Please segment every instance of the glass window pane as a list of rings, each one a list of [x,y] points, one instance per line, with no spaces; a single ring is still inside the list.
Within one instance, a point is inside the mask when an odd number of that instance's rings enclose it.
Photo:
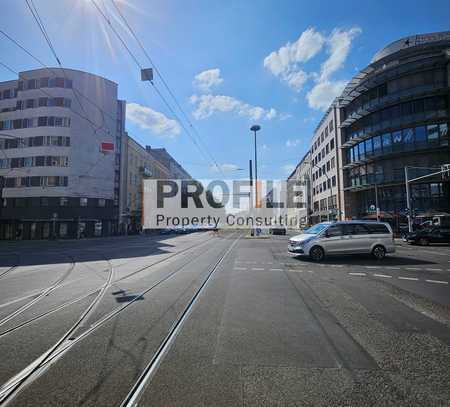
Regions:
[[[416,142],[425,142],[426,140],[426,130],[425,126],[420,126],[415,128],[415,134]]]
[[[395,131],[397,132],[393,132],[392,135],[393,144],[398,144],[402,142],[402,135],[401,131]]]
[[[428,125],[427,128],[427,134],[428,142],[433,143],[437,143],[439,138],[439,126],[437,125]]]
[[[378,153],[381,149],[381,136],[375,136],[377,137],[373,137],[373,147],[374,153]]]
[[[448,128],[448,124],[447,123],[443,123],[439,125],[440,133],[440,144],[444,146],[448,146],[449,144]]]
[[[412,128],[408,128],[410,129],[403,129],[403,142],[406,143],[413,143],[414,141],[414,129]]]

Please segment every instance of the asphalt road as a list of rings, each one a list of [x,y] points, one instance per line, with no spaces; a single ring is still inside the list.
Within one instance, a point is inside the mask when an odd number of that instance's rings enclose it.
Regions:
[[[328,258],[320,264],[287,255],[287,237],[250,239],[240,232],[218,233],[198,233],[189,235],[115,238],[81,241],[0,243],[0,404],[15,406],[393,406],[449,406],[450,395],[450,246],[415,247],[398,242],[397,252],[380,262],[366,256]]]

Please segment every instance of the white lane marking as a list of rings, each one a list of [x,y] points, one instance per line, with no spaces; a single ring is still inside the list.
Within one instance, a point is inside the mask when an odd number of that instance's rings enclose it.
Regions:
[[[301,270],[297,269],[299,270],[291,270],[289,271],[301,273],[305,270]]]
[[[274,263],[272,262],[267,262],[267,264],[272,265]]]
[[[280,268],[270,268],[270,271],[284,271]]]
[[[392,278],[392,276],[383,274],[378,274],[374,273],[373,276],[377,277],[388,278]]]
[[[401,268],[399,267],[392,267],[389,266],[385,267],[387,269],[394,270],[398,270]]]
[[[252,270],[257,271],[261,271],[265,269],[263,268],[253,267]]]
[[[447,281],[433,280],[425,280],[426,282],[440,284],[444,284],[448,285],[448,282]]]
[[[442,269],[438,268],[426,268],[427,271],[442,271]]]
[[[341,268],[344,266],[342,265],[329,265],[332,267]]]
[[[307,270],[308,273],[313,273],[313,271],[311,270]]]
[[[366,273],[353,273],[351,272],[347,274],[350,274],[348,275],[357,276],[366,276]]]
[[[420,279],[411,277],[405,277],[399,276],[398,279],[405,280],[413,281],[417,281]]]
[[[376,269],[381,267],[379,266],[365,266],[365,268],[370,269]]]
[[[413,270],[418,271],[422,270],[422,268],[414,267],[408,267],[404,269],[409,270]]]
[[[247,268],[243,267],[234,267],[234,270],[247,270]]]

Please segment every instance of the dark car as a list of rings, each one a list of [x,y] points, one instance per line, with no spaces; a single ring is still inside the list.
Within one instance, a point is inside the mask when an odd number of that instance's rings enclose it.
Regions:
[[[286,228],[282,227],[278,227],[280,228],[271,228],[270,232],[271,232],[272,235],[286,235]]]
[[[419,244],[424,246],[433,243],[450,243],[450,227],[434,227],[426,229],[418,230],[416,232],[408,233],[406,237],[406,241],[411,244]]]

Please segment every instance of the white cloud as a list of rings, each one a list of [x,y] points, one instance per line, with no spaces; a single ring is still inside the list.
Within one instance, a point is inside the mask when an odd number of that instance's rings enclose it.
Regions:
[[[224,163],[226,164],[221,164],[217,166],[216,165],[212,165],[210,168],[211,171],[216,172],[222,171],[223,172],[230,172],[235,171],[240,169],[241,168],[237,165],[229,163]]]
[[[309,107],[320,110],[325,111],[330,105],[334,98],[338,96],[342,91],[346,85],[347,81],[326,81],[317,83],[307,94],[306,97]]]
[[[207,118],[218,112],[232,112],[244,117],[247,117],[252,120],[270,120],[276,118],[278,115],[277,111],[273,108],[267,109],[257,106],[252,106],[233,97],[224,95],[214,95],[209,94],[205,95],[192,95],[190,99],[191,103],[195,105],[195,109],[193,113],[194,117],[198,120]]]
[[[291,174],[294,170],[296,166],[292,164],[287,164],[282,167],[282,168],[285,174],[287,175]]]
[[[308,80],[313,80],[315,83],[306,96],[310,108],[322,110],[326,110],[334,98],[340,94],[344,87],[346,82],[341,80],[335,81],[331,79],[332,75],[343,67],[351,48],[352,42],[362,32],[358,26],[347,29],[335,28],[328,37],[314,30],[314,28],[309,28],[302,33],[297,41],[293,43],[287,43],[278,50],[273,52],[264,59],[264,66],[274,75],[287,84],[295,91],[299,92]],[[319,72],[305,72],[301,64],[307,62],[318,54],[326,44],[328,57],[321,65]]]
[[[212,69],[206,70],[196,75],[193,82],[196,87],[201,91],[205,93],[210,93],[213,87],[220,85],[224,81],[220,76],[220,69],[216,68]]]
[[[168,137],[173,137],[181,133],[181,128],[179,124],[176,120],[170,119],[163,114],[145,106],[135,103],[127,103],[126,112],[126,119],[140,127],[142,129],[151,131],[157,135]]]
[[[329,57],[321,66],[321,72],[319,80],[321,82],[328,80],[330,75],[341,68],[346,60],[350,50],[351,44],[355,37],[361,33],[361,29],[358,27],[354,27],[348,30],[335,29],[327,40],[327,45]]]
[[[288,139],[286,142],[286,147],[291,148],[298,146],[301,142],[301,140],[299,139]]]
[[[270,54],[264,60],[264,65],[273,75],[278,77],[296,91],[300,91],[304,84],[308,79],[308,74],[300,68],[300,64],[306,62],[315,56],[322,48],[325,41],[325,37],[313,28],[307,28],[294,43],[288,43]]]

